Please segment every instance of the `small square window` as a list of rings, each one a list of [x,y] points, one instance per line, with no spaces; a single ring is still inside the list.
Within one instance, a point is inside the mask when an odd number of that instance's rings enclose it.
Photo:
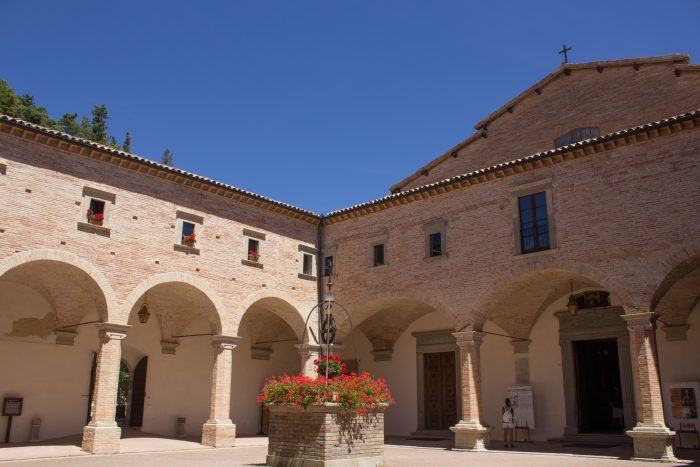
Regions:
[[[248,239],[248,253],[247,253],[249,261],[255,261],[255,262],[259,261],[260,255],[260,241],[255,239]]]
[[[324,259],[324,276],[329,277],[327,276],[332,276],[334,272],[333,270],[334,262],[334,257],[332,256],[326,256]]]
[[[304,253],[302,261],[303,261],[302,266],[302,273],[306,275],[312,275],[313,273],[313,255]]]
[[[385,258],[384,243],[380,244],[373,245],[373,266],[380,266],[385,264]]]
[[[89,224],[95,225],[102,226],[104,222],[105,208],[105,202],[97,199],[91,198],[90,200],[88,209],[86,213],[86,219]]]
[[[187,221],[182,221],[182,227],[181,238],[182,236],[181,244],[190,247],[194,247],[195,243],[196,243],[195,224]]]
[[[442,255],[442,236],[441,232],[437,232],[429,235],[429,256],[431,257],[438,256]]]

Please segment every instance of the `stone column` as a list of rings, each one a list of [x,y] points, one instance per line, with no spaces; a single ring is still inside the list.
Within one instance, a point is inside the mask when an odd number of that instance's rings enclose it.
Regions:
[[[627,323],[630,335],[630,347],[637,417],[637,425],[631,430],[627,431],[628,435],[633,438],[634,446],[634,454],[636,459],[672,462],[676,461],[672,447],[675,435],[665,424],[663,410],[661,389],[655,353],[656,344],[652,321],[653,313],[647,312],[621,315]]]
[[[235,440],[236,428],[230,417],[231,378],[232,368],[232,351],[241,339],[240,337],[234,337],[218,335],[212,338],[212,346],[215,351],[212,373],[210,413],[209,418],[203,425],[201,444],[217,448],[233,446]]]
[[[110,454],[119,452],[121,431],[116,422],[115,417],[121,355],[121,342],[126,336],[128,326],[109,323],[100,323],[99,328],[100,347],[97,354],[96,365],[95,383],[93,395],[93,404],[91,408],[91,419],[88,425],[83,428],[82,450],[88,452],[96,454]]]
[[[310,377],[317,377],[313,361],[320,357],[321,346],[309,344],[296,344],[300,356],[301,374]]]
[[[488,442],[488,429],[481,425],[480,418],[481,386],[480,373],[480,347],[483,337],[483,333],[476,331],[464,331],[454,333],[459,350],[461,374],[462,394],[462,420],[455,426],[449,429],[455,433],[455,450],[485,451]]]

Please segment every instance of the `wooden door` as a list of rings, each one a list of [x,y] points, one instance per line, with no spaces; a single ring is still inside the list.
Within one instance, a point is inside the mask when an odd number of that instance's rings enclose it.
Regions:
[[[455,356],[455,352],[442,352],[440,353],[424,353],[424,398],[425,420],[425,430],[446,430],[457,423],[457,414]]]
[[[143,427],[143,418],[145,398],[146,381],[148,361],[148,357],[143,357],[139,362],[135,368],[132,377],[133,377],[130,419],[129,425],[135,427]]]

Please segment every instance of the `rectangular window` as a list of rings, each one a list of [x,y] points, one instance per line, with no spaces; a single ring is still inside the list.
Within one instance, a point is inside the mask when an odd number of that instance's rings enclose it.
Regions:
[[[385,264],[384,249],[384,244],[377,244],[373,246],[373,266],[380,266]]]
[[[182,224],[182,233],[181,231],[182,240],[181,244],[186,246],[193,247],[196,241],[195,224],[187,221],[183,221]]]
[[[302,261],[303,261],[302,266],[302,273],[306,275],[312,275],[313,273],[313,255],[304,253]]]
[[[328,277],[329,276],[333,275],[334,271],[333,270],[333,263],[334,257],[332,256],[326,256],[324,259],[324,275]]]
[[[248,239],[248,256],[254,256],[259,257],[260,251],[260,244],[258,240],[252,239]]]
[[[442,236],[441,232],[437,232],[429,235],[429,256],[431,257],[438,256],[442,255]]]
[[[521,251],[523,254],[550,249],[549,229],[549,225],[545,192],[539,192],[530,195],[524,196],[518,198],[520,225]]]
[[[95,225],[102,226],[104,222],[105,206],[105,201],[100,200],[91,198],[89,203],[89,207],[86,215],[88,223]]]

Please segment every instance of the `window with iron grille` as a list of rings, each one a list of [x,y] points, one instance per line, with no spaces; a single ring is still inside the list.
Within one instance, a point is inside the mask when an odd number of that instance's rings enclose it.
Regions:
[[[546,196],[546,192],[540,192],[529,195],[520,197],[518,199],[520,225],[520,229],[521,251],[523,254],[550,249],[549,224],[547,209]]]

